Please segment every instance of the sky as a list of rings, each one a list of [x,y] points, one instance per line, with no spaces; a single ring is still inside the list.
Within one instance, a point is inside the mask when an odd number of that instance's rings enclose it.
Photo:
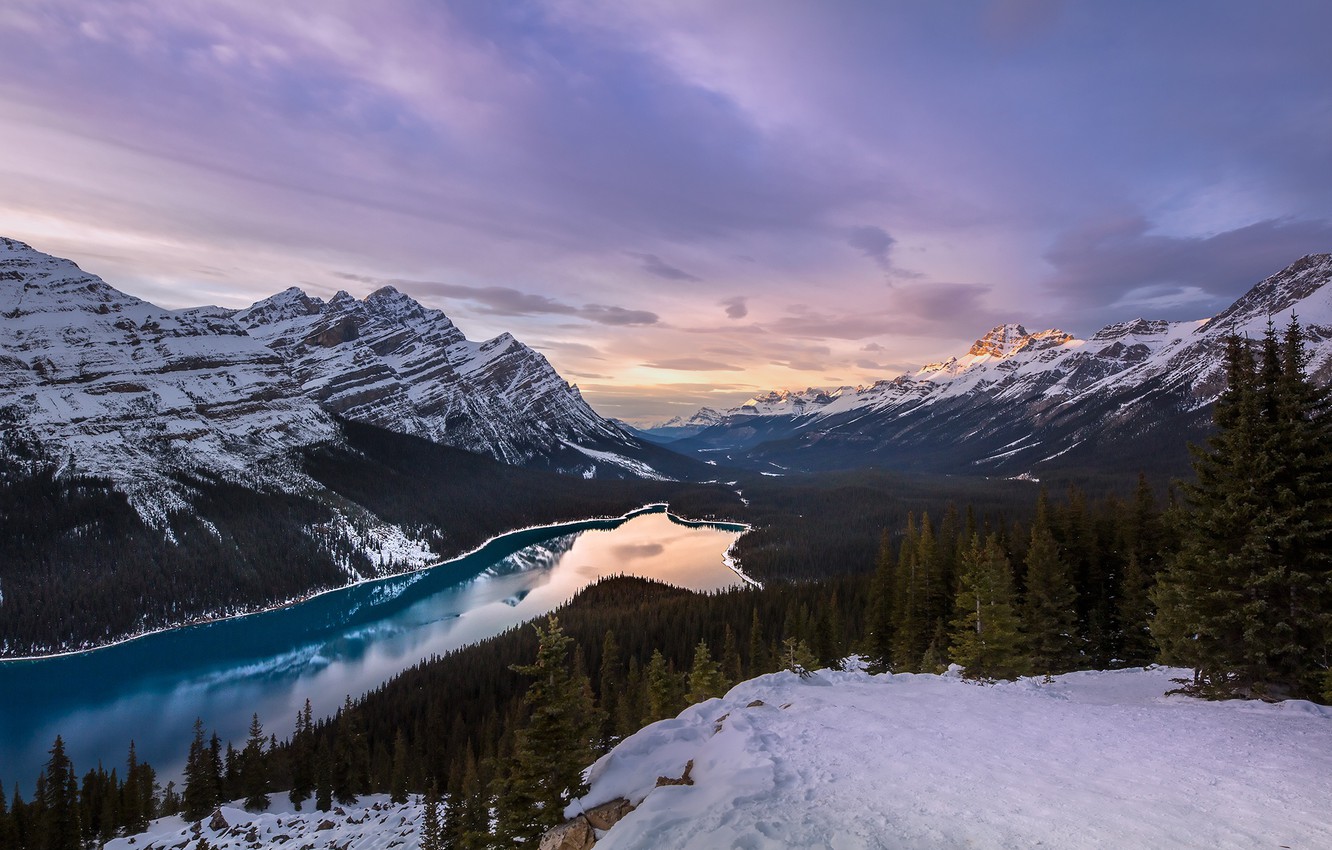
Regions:
[[[1308,253],[1332,250],[1332,5],[1323,0],[1059,2],[1055,0],[804,2],[776,0],[557,0],[534,2],[407,0],[5,0],[0,5],[0,234],[74,261],[118,288],[168,308],[212,304],[238,308],[293,285],[326,299],[341,288],[359,297],[389,284],[446,313],[473,340],[508,331],[544,353],[602,414],[642,424],[736,403],[768,389],[865,384],[958,353],[999,322],[1088,334],[1108,323],[1136,318],[1198,319],[1218,312],[1255,283]]]

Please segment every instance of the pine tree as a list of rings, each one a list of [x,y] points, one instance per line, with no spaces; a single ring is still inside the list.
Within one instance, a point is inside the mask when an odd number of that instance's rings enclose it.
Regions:
[[[724,678],[731,683],[742,681],[744,677],[742,663],[735,634],[729,622],[724,626],[722,659],[721,657],[721,671]]]
[[[891,534],[885,529],[882,534],[868,603],[867,622],[869,633],[867,644],[867,655],[871,672],[884,672],[891,669],[893,653],[894,600],[893,595],[896,566],[893,556]]]
[[[246,744],[241,754],[239,776],[242,792],[245,798],[245,809],[252,811],[266,811],[270,803],[268,796],[269,782],[267,767],[264,760],[264,750],[265,738],[261,722],[256,713],[253,715]]]
[[[1123,549],[1127,554],[1120,589],[1118,618],[1122,634],[1121,659],[1129,665],[1147,665],[1158,657],[1158,648],[1150,632],[1156,611],[1151,596],[1161,564],[1171,546],[1154,494],[1144,474],[1140,473],[1133,500],[1127,509],[1122,523]]]
[[[566,803],[587,791],[582,770],[592,761],[595,730],[587,715],[586,695],[590,690],[585,677],[575,676],[568,660],[571,638],[565,635],[556,618],[551,616],[544,630],[536,626],[539,644],[534,664],[513,666],[514,671],[534,678],[522,700],[531,712],[527,724],[516,735],[510,775],[505,785],[499,820],[499,832],[507,842],[535,842],[546,829],[562,822]]]
[[[465,753],[461,784],[460,812],[457,817],[459,828],[458,835],[453,844],[454,850],[486,850],[490,845],[490,798],[484,791],[485,785],[481,778],[477,760],[469,746]]]
[[[297,811],[301,810],[302,803],[312,795],[314,788],[314,744],[311,703],[307,698],[302,711],[298,711],[290,748],[292,784],[288,796]]]
[[[643,718],[642,725],[675,716],[682,708],[682,690],[678,677],[659,649],[654,650],[645,672],[647,695],[646,713]]]
[[[748,637],[748,667],[745,673],[751,678],[770,671],[772,668],[767,653],[763,630],[757,608],[752,608],[750,625]]]
[[[1019,622],[1013,606],[1012,571],[995,535],[991,533],[983,546],[978,536],[974,536],[962,559],[955,619],[951,636],[951,655],[953,662],[962,665],[965,677],[983,679],[1012,678],[1024,672]]]
[[[620,714],[620,702],[623,697],[622,692],[621,659],[619,646],[612,631],[607,630],[603,640],[601,662],[598,679],[598,692],[600,696],[600,707],[604,720],[599,743],[602,748],[610,748],[617,738],[616,728]]]
[[[423,806],[424,810],[419,842],[420,850],[445,850],[446,846],[440,816],[440,797],[437,785],[432,782],[426,794]]]
[[[700,640],[695,649],[689,680],[689,691],[686,695],[686,701],[691,704],[697,703],[712,698],[723,697],[729,685],[722,674],[720,664],[713,660],[707,642]]]
[[[1061,673],[1074,669],[1078,658],[1077,643],[1077,596],[1067,562],[1061,556],[1049,523],[1048,497],[1042,492],[1032,526],[1026,561],[1026,596],[1022,611],[1032,672],[1048,674]]]
[[[214,771],[212,756],[205,743],[204,728],[201,718],[197,718],[194,727],[194,735],[189,748],[185,770],[185,785],[182,796],[182,813],[187,821],[197,821],[209,814],[218,803],[218,792],[217,777]]]
[[[393,750],[390,789],[390,798],[393,803],[402,804],[407,802],[408,796],[408,752],[406,740],[403,730],[399,727],[395,736]]]
[[[337,802],[346,805],[354,803],[360,794],[369,792],[370,768],[370,756],[369,745],[363,730],[357,710],[348,695],[337,715],[334,741],[332,771],[333,794]]]
[[[326,742],[321,741],[318,746],[314,763],[315,797],[316,807],[319,811],[328,812],[332,807],[333,800],[332,763],[332,758]]]
[[[787,637],[782,644],[782,656],[785,669],[798,675],[803,679],[811,677],[817,666],[817,662],[806,641],[794,637]]]
[[[42,831],[44,835],[43,850],[82,850],[82,836],[78,785],[73,765],[65,752],[62,738],[57,736],[50,752],[50,757],[44,769],[45,780],[43,792],[36,797],[42,808]]]

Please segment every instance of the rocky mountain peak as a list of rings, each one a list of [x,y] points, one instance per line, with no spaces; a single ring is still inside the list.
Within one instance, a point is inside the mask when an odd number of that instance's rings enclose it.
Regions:
[[[1254,320],[1276,315],[1307,299],[1332,280],[1332,253],[1317,253],[1304,256],[1284,269],[1258,283],[1230,307],[1215,317],[1209,324],[1209,328],[1237,328]],[[1332,320],[1332,316],[1307,316],[1300,316],[1305,323]]]
[[[967,353],[972,356],[988,356],[1000,358],[1007,357],[1025,345],[1029,335],[1025,327],[1020,324],[1009,323],[997,326],[989,331],[974,343]]]
[[[971,357],[991,357],[997,359],[1007,358],[1024,350],[1040,350],[1062,345],[1074,339],[1070,334],[1058,329],[1050,329],[1032,334],[1022,324],[1010,323],[997,326],[988,332],[974,343],[968,352]]]

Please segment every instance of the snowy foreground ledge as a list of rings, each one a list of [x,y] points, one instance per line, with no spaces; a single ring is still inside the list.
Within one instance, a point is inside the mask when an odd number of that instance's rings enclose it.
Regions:
[[[950,675],[878,675],[823,671],[805,682],[787,672],[740,683],[723,699],[704,702],[632,735],[594,765],[585,808],[622,796],[641,804],[597,841],[597,850],[692,848],[999,848],[1332,847],[1332,709],[1308,703],[1207,702],[1164,694],[1185,671],[1156,668],[1067,674],[1047,684],[1036,678],[984,687]],[[694,785],[654,787],[657,776],[679,777],[691,758]]]
[[[1154,668],[1063,675],[1046,684],[1037,678],[985,687],[950,676],[821,672],[805,682],[789,672],[760,677],[632,735],[591,768],[591,794],[568,808],[569,815],[621,796],[640,805],[599,839],[595,850],[826,848],[1186,848],[1332,848],[1332,709],[1308,703],[1207,702],[1164,694],[1185,671]],[[293,814],[284,794],[274,794],[272,811],[258,816],[223,806],[226,829],[212,829],[206,818],[199,833],[177,816],[156,821],[148,834],[109,842],[108,850],[195,849],[201,834],[217,850],[264,847],[352,850],[417,850],[422,811],[416,802],[397,807],[381,794],[329,814],[309,811]],[[693,786],[656,786],[658,776],[679,777],[691,758]]]

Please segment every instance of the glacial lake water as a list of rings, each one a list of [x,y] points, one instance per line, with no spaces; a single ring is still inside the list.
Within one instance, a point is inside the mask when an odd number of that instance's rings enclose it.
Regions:
[[[98,764],[123,771],[129,740],[134,739],[139,757],[153,763],[161,780],[178,779],[196,716],[223,738],[242,746],[252,713],[258,712],[266,732],[289,737],[297,711],[309,697],[317,716],[333,713],[348,694],[355,698],[423,658],[479,641],[556,608],[590,583],[608,575],[637,575],[700,591],[736,586],[742,582],[722,557],[744,529],[737,525],[686,522],[655,506],[618,519],[585,521],[503,535],[466,557],[417,572],[345,588],[273,611],[156,633],[103,649],[43,659],[0,662],[0,777],[9,796],[18,782],[25,799],[31,799],[35,779],[57,734],[61,734],[79,775]]]

